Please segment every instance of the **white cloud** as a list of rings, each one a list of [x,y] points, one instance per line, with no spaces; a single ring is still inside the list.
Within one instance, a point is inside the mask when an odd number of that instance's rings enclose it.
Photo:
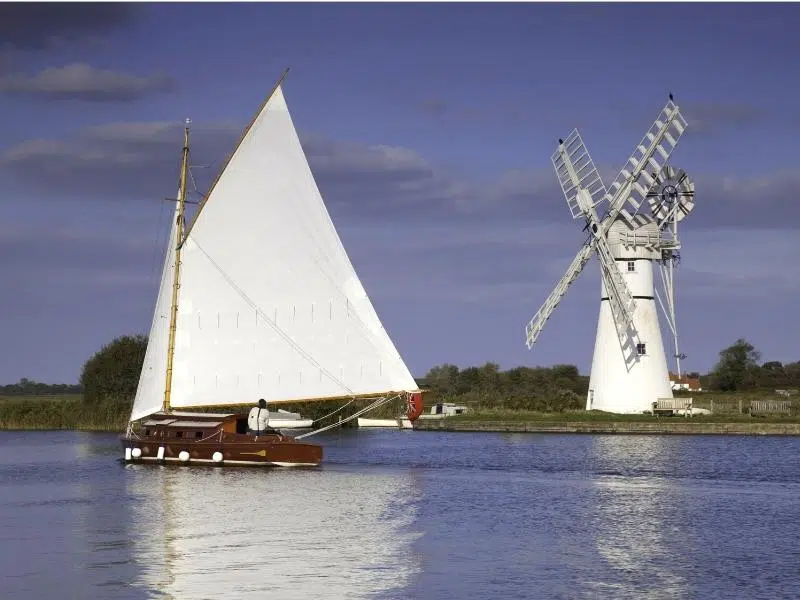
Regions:
[[[85,63],[73,63],[62,67],[49,67],[34,75],[28,75],[21,73],[13,73],[0,77],[0,93],[34,95],[48,98],[69,99],[76,99],[88,101],[131,101],[153,92],[162,92],[170,90],[173,85],[172,79],[164,73],[156,73],[145,77],[116,71],[97,69]]]

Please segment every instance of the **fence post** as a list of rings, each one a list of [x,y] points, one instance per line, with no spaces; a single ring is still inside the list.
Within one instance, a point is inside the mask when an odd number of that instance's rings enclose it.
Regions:
[[[738,405],[739,413],[742,414],[742,400],[740,397],[738,400]]]

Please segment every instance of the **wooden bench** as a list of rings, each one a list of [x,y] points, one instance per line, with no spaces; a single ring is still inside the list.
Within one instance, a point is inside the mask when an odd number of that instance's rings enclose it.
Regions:
[[[787,415],[791,413],[791,401],[787,400],[754,400],[750,402],[750,410],[749,412],[751,416],[761,414],[785,414]]]
[[[664,398],[652,403],[653,408],[651,412],[655,415],[663,413],[672,415],[679,410],[686,410],[685,416],[692,416],[693,398]]]

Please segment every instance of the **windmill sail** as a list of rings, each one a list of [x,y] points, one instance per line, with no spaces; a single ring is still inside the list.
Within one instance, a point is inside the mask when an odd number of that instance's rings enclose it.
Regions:
[[[249,404],[262,397],[272,403],[413,391],[419,389],[380,321],[342,245],[312,175],[279,85],[253,122],[191,226],[183,244],[171,394],[172,408]],[[150,341],[131,417],[132,421],[160,409],[165,377],[173,258],[168,251],[150,336]]]

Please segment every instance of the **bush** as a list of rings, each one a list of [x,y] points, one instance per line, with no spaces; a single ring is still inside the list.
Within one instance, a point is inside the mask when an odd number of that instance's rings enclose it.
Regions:
[[[84,364],[80,380],[84,401],[89,404],[114,403],[131,403],[135,395],[147,345],[147,337],[142,335],[119,337],[103,347]]]

